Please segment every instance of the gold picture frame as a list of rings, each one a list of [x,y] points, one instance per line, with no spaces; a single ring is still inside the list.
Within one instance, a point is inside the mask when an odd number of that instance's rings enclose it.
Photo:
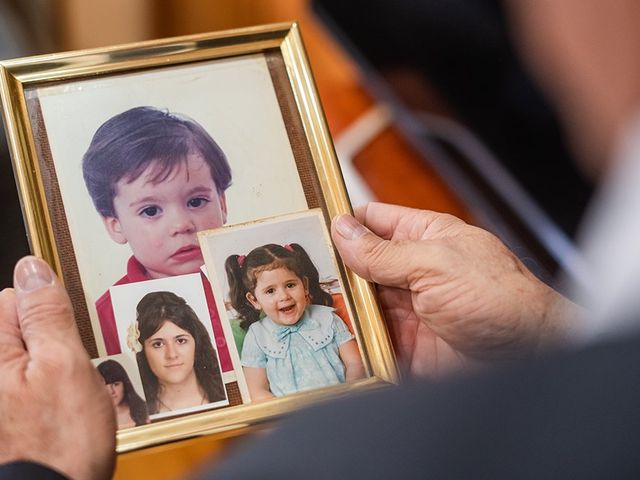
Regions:
[[[233,225],[307,211],[316,211],[325,231],[335,215],[352,212],[297,24],[285,23],[102,48],[0,61],[0,81],[5,125],[31,250],[50,263],[69,291],[84,344],[96,364],[114,348],[134,360],[141,346],[136,318],[125,320],[116,315],[113,337],[115,347],[108,347],[111,335],[98,312],[97,303],[110,291],[109,306],[116,313],[125,285],[140,285],[132,278],[117,286],[117,269],[130,268],[121,261],[130,255],[129,262],[149,252],[160,252],[164,246],[151,245],[148,230],[136,248],[132,236],[122,238],[123,215],[101,211],[95,195],[87,192],[90,176],[85,167],[101,127],[138,107],[192,124],[199,124],[216,139],[234,174],[232,183],[214,191],[223,223]],[[398,371],[392,347],[372,286],[346,269],[329,243],[366,374],[364,379],[288,395],[264,402],[250,404],[238,355],[227,327],[208,326],[226,391],[226,408],[208,409],[204,394],[199,411],[176,409],[173,418],[119,430],[117,448],[120,453],[171,441],[241,429],[269,420],[306,405],[359,390],[381,387],[398,381]],[[198,176],[193,162],[205,162],[206,155],[190,150],[181,161],[185,166],[170,167],[159,182],[171,182],[184,167],[187,181]],[[169,213],[170,208],[144,204],[132,218],[147,221]],[[144,169],[130,174],[111,195],[111,204],[122,195],[122,185],[132,186],[147,173]],[[185,207],[194,210],[210,204],[212,199],[200,196],[188,199]],[[151,265],[139,261],[149,280],[168,275],[151,275]],[[222,225],[200,225],[194,220],[194,229],[209,230]],[[179,249],[178,258],[191,258],[192,250]],[[127,301],[134,306],[146,290]],[[210,163],[210,177],[217,177]]]

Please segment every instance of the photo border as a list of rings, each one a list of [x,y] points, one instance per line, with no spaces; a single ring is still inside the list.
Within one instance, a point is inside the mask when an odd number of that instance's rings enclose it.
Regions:
[[[51,199],[61,195],[56,180],[42,167],[43,143],[34,136],[34,125],[39,121],[30,115],[27,97],[29,89],[103,75],[114,75],[216,59],[261,53],[267,58],[278,99],[303,185],[309,208],[320,207],[327,227],[334,216],[352,211],[317,93],[297,23],[277,24],[143,42],[119,46],[38,56],[0,62],[0,90],[7,136],[32,253],[46,260],[54,269],[70,293],[85,346],[92,357],[97,355],[86,307],[70,237],[59,234],[66,226],[66,219],[50,215]],[[359,345],[372,377],[355,382],[292,395],[263,403],[230,407],[134,428],[118,433],[117,451],[124,452],[162,443],[215,433],[222,434],[260,424],[306,405],[369,388],[378,388],[398,381],[398,370],[389,335],[384,323],[373,286],[346,269],[336,254],[339,273],[343,283],[345,300],[361,335]]]
[[[225,276],[220,274],[220,268],[209,268],[215,258],[214,249],[211,245],[217,238],[227,236],[248,230],[252,231],[265,229],[275,225],[291,224],[297,221],[303,221],[310,219],[317,220],[326,249],[323,253],[327,255],[332,267],[335,271],[340,289],[340,294],[344,297],[347,289],[339,272],[339,259],[333,246],[329,230],[323,219],[322,211],[318,208],[314,208],[303,211],[290,213],[232,225],[228,225],[215,229],[205,230],[198,233],[198,237],[208,271],[207,276],[212,285],[218,313],[221,319],[228,319],[229,315],[225,307],[225,299],[222,294],[226,280]],[[345,301],[346,312],[356,341],[361,354],[363,365],[367,376],[371,376],[372,369],[368,358],[362,354],[362,334],[358,323],[354,322],[354,314],[349,303]],[[226,336],[232,336],[231,326],[228,322],[222,321]],[[302,243],[296,240],[289,243]],[[292,233],[290,237],[295,237],[296,233]],[[265,243],[275,243],[270,240]],[[248,251],[242,253],[247,254]]]
[[[199,271],[196,273],[150,280],[121,285],[115,285],[110,288],[116,320],[117,331],[122,353],[135,360],[137,355],[126,347],[128,327],[132,323],[137,325],[136,308],[138,301],[148,293],[162,291],[170,292],[179,297],[191,308],[205,328],[216,354],[217,366],[225,393],[225,401],[210,402],[204,405],[182,409],[176,412],[169,412],[150,414],[151,422],[215,408],[227,408],[234,405],[241,405],[249,401],[243,374],[238,372],[241,365],[232,358],[233,370],[228,372],[223,372],[213,327],[208,316],[208,308]],[[233,378],[225,379],[225,375],[233,371]],[[225,341],[231,341],[224,330]],[[131,303],[131,298],[136,298],[135,305]]]

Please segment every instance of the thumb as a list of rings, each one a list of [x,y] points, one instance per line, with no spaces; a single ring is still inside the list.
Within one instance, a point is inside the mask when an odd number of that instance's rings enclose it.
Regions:
[[[59,355],[59,349],[61,345],[77,346],[81,347],[81,343],[74,319],[72,306],[66,291],[47,263],[40,259],[32,256],[28,256],[21,259],[16,265],[14,272],[14,284],[16,299],[16,307],[20,329],[27,350],[32,358],[49,353]]]
[[[409,279],[412,273],[416,268],[417,250],[418,246],[416,242],[408,240],[404,241],[384,240],[359,223],[352,215],[344,214],[334,218],[332,225],[332,236],[343,261],[359,276],[382,285],[401,288],[409,288]]]

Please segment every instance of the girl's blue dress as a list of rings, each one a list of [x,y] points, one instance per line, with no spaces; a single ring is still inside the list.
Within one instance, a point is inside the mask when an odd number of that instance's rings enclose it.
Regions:
[[[244,367],[265,368],[271,391],[277,397],[301,391],[345,382],[345,368],[339,356],[339,346],[354,338],[343,321],[334,312],[332,308],[318,305],[308,305],[303,315],[295,325],[289,326],[277,325],[271,318],[266,317],[250,326],[244,341],[241,357],[241,362]]]

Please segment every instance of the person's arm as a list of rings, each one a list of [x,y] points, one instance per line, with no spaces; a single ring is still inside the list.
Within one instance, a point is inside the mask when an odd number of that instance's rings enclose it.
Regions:
[[[249,391],[252,402],[259,402],[274,397],[270,390],[266,369],[267,360],[266,356],[259,346],[256,337],[255,329],[259,324],[254,324],[248,330],[243,343],[243,347],[241,355],[241,361],[245,378]]]
[[[347,382],[359,379],[365,377],[365,371],[355,339],[353,339],[343,343],[339,346],[339,355],[345,367],[345,378]]]
[[[116,424],[113,406],[102,381],[83,347],[74,319],[71,303],[63,287],[46,263],[34,257],[28,257],[17,263],[14,276],[15,289],[5,289],[0,294],[0,410],[5,421],[0,422],[0,465],[5,465],[4,473],[15,467],[16,463],[21,461],[43,465],[74,480],[111,478],[115,462],[115,436]]]
[[[243,367],[243,370],[249,391],[252,402],[257,402],[269,399],[274,397],[270,390],[267,376],[265,368]]]
[[[366,279],[380,284],[379,292],[389,326],[400,357],[413,374],[425,375],[437,373],[464,364],[467,357],[482,360],[508,359],[533,355],[565,339],[571,332],[573,320],[579,308],[535,277],[499,239],[487,231],[474,227],[451,215],[377,203],[371,203],[356,211],[357,219],[345,214],[333,220],[332,235],[343,260],[354,272]]]

